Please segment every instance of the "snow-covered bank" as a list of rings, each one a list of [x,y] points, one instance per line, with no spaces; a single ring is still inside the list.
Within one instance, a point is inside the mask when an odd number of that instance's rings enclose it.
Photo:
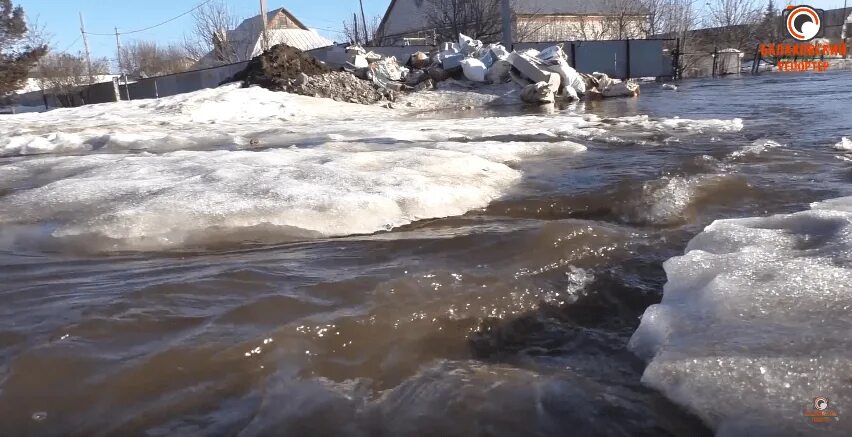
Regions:
[[[708,120],[625,118],[608,119],[567,111],[545,116],[528,115],[486,118],[443,119],[409,111],[345,103],[253,88],[228,86],[160,99],[120,102],[0,118],[0,246],[71,245],[99,251],[168,249],[235,241],[277,242],[292,239],[377,232],[423,219],[457,215],[482,207],[511,191],[522,177],[522,161],[550,156],[573,156],[586,150],[585,140],[639,130],[685,135],[742,129],[740,120]]]
[[[689,243],[685,255],[668,260],[664,265],[668,278],[661,304],[649,307],[630,343],[630,348],[649,362],[642,381],[698,414],[721,435],[789,435],[821,431],[836,435],[850,435],[852,421],[842,415],[837,423],[811,424],[803,414],[817,396],[829,397],[831,406],[843,412],[852,404],[852,322],[849,317],[852,306],[852,196],[813,204],[810,211],[767,217],[715,221]]]

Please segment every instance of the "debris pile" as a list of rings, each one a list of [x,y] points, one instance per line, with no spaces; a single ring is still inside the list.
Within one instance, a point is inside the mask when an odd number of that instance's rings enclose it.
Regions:
[[[301,50],[282,44],[274,46],[251,60],[243,71],[235,76],[234,80],[242,80],[245,86],[254,85],[259,85],[265,88],[278,91],[286,89],[301,73],[309,76],[326,73],[330,71],[327,67],[310,56],[305,54]]]
[[[502,84],[515,83],[521,88],[519,94],[522,101],[535,104],[552,103],[558,99],[569,100],[639,95],[639,84],[632,80],[623,81],[611,78],[602,73],[581,74],[571,67],[561,44],[548,47],[540,51],[531,49],[509,52],[500,44],[485,44],[460,33],[458,42],[446,43],[429,53],[417,52],[411,55],[402,66],[394,56],[385,57],[356,45],[335,47],[328,54],[326,65],[294,48],[282,44],[273,47],[251,61],[244,72],[234,79],[243,80],[246,86],[256,84],[269,89],[348,102],[370,104],[383,100],[395,101],[398,93],[437,88],[439,83],[452,79],[484,84]]]
[[[552,46],[540,51],[531,49],[509,52],[500,44],[485,44],[460,33],[458,43],[444,43],[442,49],[430,55],[420,52],[413,54],[406,65],[411,70],[403,74],[404,86],[395,90],[406,90],[415,87],[427,79],[431,79],[428,88],[448,79],[465,79],[470,82],[496,84],[513,82],[521,87],[520,98],[527,103],[552,103],[558,99],[575,100],[588,94],[588,98],[627,96],[636,96],[639,92],[639,84],[631,80],[623,82],[601,73],[585,75],[579,73],[571,67],[561,44]]]
[[[242,80],[245,86],[258,85],[271,90],[316,97],[328,98],[338,101],[366,104],[371,104],[385,99],[393,101],[395,97],[393,92],[367,81],[362,80],[347,72],[333,72],[325,65],[297,49],[280,43],[251,60],[244,71],[234,77],[234,80]]]
[[[372,104],[384,100],[395,101],[395,95],[390,91],[378,88],[370,82],[362,80],[347,72],[332,72],[319,75],[309,76],[303,73],[282,90],[292,93],[316,97],[328,98],[338,101],[365,104]]]

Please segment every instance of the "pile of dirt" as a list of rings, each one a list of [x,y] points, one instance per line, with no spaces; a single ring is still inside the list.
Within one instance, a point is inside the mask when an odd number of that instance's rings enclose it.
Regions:
[[[380,89],[370,81],[360,79],[348,72],[333,72],[324,65],[298,49],[280,43],[252,59],[247,65],[245,70],[235,76],[232,80],[243,81],[244,86],[257,85],[275,91],[282,91],[314,97],[330,98],[339,101],[366,104],[371,104],[384,99],[393,101],[395,97],[391,91]]]
[[[311,76],[307,75],[302,75],[291,82],[284,90],[292,93],[316,97],[328,98],[338,101],[365,104],[371,104],[383,100],[395,101],[394,92],[378,88],[370,81],[359,79],[349,72],[330,72],[324,74]]]
[[[294,79],[300,74],[314,75],[326,73],[330,70],[310,56],[305,54],[300,50],[280,43],[251,60],[243,71],[235,76],[233,80],[242,80],[245,86],[254,85],[259,85],[270,90],[281,91]]]

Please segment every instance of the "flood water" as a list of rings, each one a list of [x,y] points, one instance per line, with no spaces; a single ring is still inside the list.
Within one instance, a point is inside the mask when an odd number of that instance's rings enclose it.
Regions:
[[[271,187],[252,180],[218,204],[185,193],[156,204],[146,201],[162,194],[156,186],[115,212],[137,179],[109,166],[124,158],[149,168],[173,157],[165,152],[51,153],[0,158],[0,346],[0,435],[484,435],[710,435],[713,431],[696,416],[640,382],[645,363],[625,348],[646,307],[660,301],[666,279],[662,261],[681,254],[689,240],[714,220],[800,211],[813,202],[852,193],[852,155],[831,147],[852,133],[852,74],[828,73],[683,81],[676,92],[648,83],[636,99],[612,99],[541,111],[519,108],[425,114],[404,121],[409,128],[522,122],[527,130],[593,120],[593,134],[582,134],[583,126],[550,137],[522,132],[460,139],[458,149],[486,140],[508,144],[571,141],[588,149],[577,153],[533,153],[504,161],[519,176],[485,204],[400,225],[389,217],[387,230],[373,232],[342,219],[317,232],[286,233],[275,227],[238,227],[229,222],[239,213],[221,206],[254,201]],[[123,224],[144,230],[149,223],[126,222],[136,217],[159,218],[157,224],[209,221],[180,244],[159,246],[119,237]],[[381,147],[382,151],[431,146],[430,140],[372,141],[352,137],[345,131],[335,147]],[[201,160],[177,173],[187,182],[239,166],[225,162],[212,171]],[[211,161],[235,151],[214,145],[178,157]],[[482,185],[452,178],[441,183],[459,186],[436,195],[461,196]],[[69,203],[51,190],[82,198],[99,189],[109,193]],[[344,215],[370,202],[333,207],[327,214]],[[345,181],[359,192],[375,194],[380,188]],[[330,147],[293,140],[279,146]],[[82,176],[98,179],[89,185],[76,185]],[[84,169],[67,167],[98,158]],[[318,180],[307,178],[306,197]],[[92,230],[61,239],[76,229]],[[320,128],[337,133],[335,123]]]

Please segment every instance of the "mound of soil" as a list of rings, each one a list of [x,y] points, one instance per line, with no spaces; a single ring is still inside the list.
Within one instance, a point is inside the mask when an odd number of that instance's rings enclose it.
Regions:
[[[235,76],[232,80],[241,80],[245,86],[256,85],[275,91],[282,91],[314,97],[330,98],[339,101],[366,104],[371,104],[384,99],[395,100],[393,92],[378,88],[370,81],[360,79],[348,72],[333,72],[312,57],[295,48],[280,43],[251,60],[244,71]]]
[[[254,85],[259,85],[270,90],[281,91],[294,79],[301,73],[308,75],[314,75],[326,73],[330,70],[310,56],[295,48],[282,44],[273,47],[251,60],[247,65],[244,71],[234,77],[235,80],[242,80],[245,86]]]

